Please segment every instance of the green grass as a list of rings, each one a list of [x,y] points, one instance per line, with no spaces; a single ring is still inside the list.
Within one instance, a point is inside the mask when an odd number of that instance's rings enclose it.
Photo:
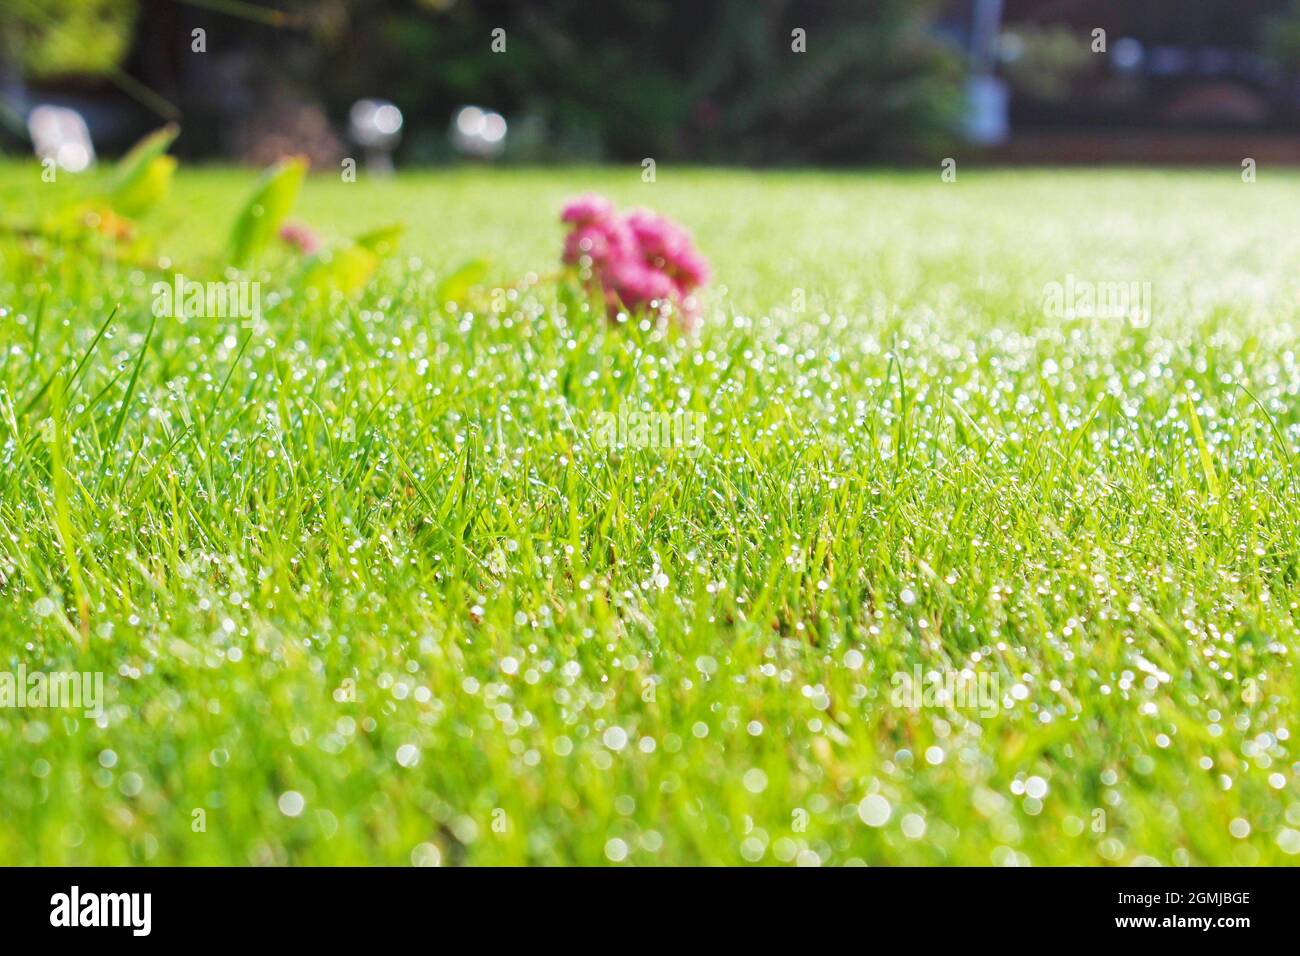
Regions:
[[[152,275],[56,248],[35,264],[17,238],[0,243],[0,669],[105,671],[109,706],[98,724],[71,710],[0,709],[0,863],[559,863],[1264,864],[1296,861],[1300,808],[1291,738],[1300,710],[1296,672],[1300,511],[1294,468],[1300,434],[1300,176],[1266,171],[1249,186],[1234,171],[986,172],[835,175],[660,170],[657,184],[641,184],[638,169],[416,173],[378,184],[310,180],[297,213],[332,236],[406,219],[402,250],[352,308],[282,300],[247,342],[235,319],[160,320],[149,338]],[[588,188],[664,211],[689,227],[716,270],[704,328],[695,343],[633,324],[615,328],[556,294],[560,203]],[[252,179],[245,171],[186,172],[152,227],[177,261],[215,251]],[[597,447],[594,422],[621,406],[705,414],[703,451]],[[1045,315],[1044,285],[1074,279],[1151,283],[1152,323]],[[897,707],[890,682],[917,666],[997,680],[996,714],[955,706]],[[492,281],[516,286],[505,309],[439,310],[432,289],[456,263],[489,254]],[[33,165],[0,165],[0,210],[17,222],[55,201]]]

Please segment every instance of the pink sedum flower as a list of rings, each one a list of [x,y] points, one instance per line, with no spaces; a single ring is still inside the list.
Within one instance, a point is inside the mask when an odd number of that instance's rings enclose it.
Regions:
[[[636,210],[620,218],[611,203],[598,195],[588,194],[567,203],[560,218],[573,227],[565,239],[563,262],[590,268],[592,281],[601,287],[611,318],[621,310],[635,311],[648,309],[673,317],[687,332],[697,327],[702,312],[695,291],[707,283],[711,272],[707,262],[694,246],[690,234],[673,222],[648,210]]]
[[[605,282],[607,293],[612,291],[630,308],[673,299],[679,290],[669,276],[641,261],[632,259],[616,262],[606,271]]]
[[[608,220],[613,217],[614,209],[613,204],[605,198],[597,194],[591,193],[578,197],[566,204],[561,216],[562,221],[582,225]]]
[[[320,249],[321,243],[319,238],[313,230],[304,223],[291,221],[283,224],[279,231],[279,238],[287,244],[291,246],[304,255],[312,255]]]
[[[563,259],[566,264],[579,265],[585,257],[595,267],[602,268],[612,263],[622,262],[634,256],[635,242],[625,224],[617,220],[587,222],[577,226],[566,237]]]
[[[692,290],[707,284],[711,276],[710,268],[704,257],[692,248],[687,248],[680,253],[673,265],[675,277],[680,285],[687,290]]]
[[[684,231],[666,219],[646,210],[637,209],[627,215],[626,221],[646,257],[650,259],[672,260],[690,245],[690,239]]]

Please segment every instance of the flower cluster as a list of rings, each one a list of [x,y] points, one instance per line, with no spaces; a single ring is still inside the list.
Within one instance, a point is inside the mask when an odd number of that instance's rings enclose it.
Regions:
[[[685,230],[664,218],[641,209],[620,217],[607,199],[590,193],[566,204],[561,219],[572,227],[564,243],[563,262],[588,268],[602,290],[610,317],[622,310],[650,309],[675,316],[683,328],[690,332],[698,323],[701,311],[694,292],[709,280],[709,267]]]
[[[283,224],[279,231],[279,238],[284,242],[302,254],[310,255],[320,250],[321,244],[320,239],[310,227],[303,223],[290,221]]]

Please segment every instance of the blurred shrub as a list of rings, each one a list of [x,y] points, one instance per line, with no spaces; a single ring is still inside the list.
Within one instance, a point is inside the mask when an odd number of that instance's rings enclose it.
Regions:
[[[749,163],[862,162],[933,152],[943,146],[960,110],[961,69],[958,57],[932,32],[933,0],[599,0],[278,0],[288,18],[254,15],[243,5],[145,0],[0,0],[23,13],[20,55],[31,76],[108,70],[122,60],[137,7],[142,7],[131,66],[140,80],[180,103],[193,122],[185,149],[232,151],[239,136],[202,136],[205,130],[239,130],[252,124],[258,105],[282,101],[320,106],[340,126],[352,102],[367,95],[392,99],[406,115],[403,146],[407,160],[436,160],[448,154],[447,129],[455,108],[471,102],[503,112],[512,123],[509,157],[521,160],[678,159]],[[219,38],[202,57],[176,55],[189,49],[191,28],[202,25]],[[494,30],[505,30],[505,52],[493,49]],[[806,52],[795,51],[795,30],[804,31]]]
[[[953,126],[960,103],[960,65],[928,28],[934,6],[926,0],[803,0],[695,0],[691,4],[661,0],[549,0],[544,4],[519,0],[321,0],[296,7],[308,19],[319,60],[300,81],[313,83],[336,116],[360,95],[392,98],[407,115],[406,146],[409,158],[433,159],[446,149],[446,129],[455,108],[467,102],[489,106],[508,115],[530,158],[677,158],[746,162],[865,161],[938,149]],[[288,61],[275,37],[265,39],[269,71]],[[506,52],[492,51],[492,30],[506,30]],[[806,30],[806,52],[793,52],[792,30]]]
[[[1000,37],[999,52],[1003,72],[1014,90],[1044,101],[1060,101],[1069,96],[1073,79],[1087,71],[1093,62],[1088,35],[1067,26],[1041,26],[1024,23]]]
[[[41,80],[72,74],[97,74],[119,67],[127,52],[137,11],[136,0],[3,0],[10,54],[16,56],[24,74],[32,79]]]
[[[1300,0],[1295,0],[1287,10],[1268,19],[1263,30],[1264,48],[1268,56],[1279,66],[1288,71],[1295,72],[1300,71]]]

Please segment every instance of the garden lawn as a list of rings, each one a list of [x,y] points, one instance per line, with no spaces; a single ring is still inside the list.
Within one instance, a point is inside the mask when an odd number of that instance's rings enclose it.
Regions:
[[[0,238],[0,670],[103,672],[107,702],[98,721],[72,709],[0,708],[0,864],[603,864],[1242,864],[1295,862],[1300,849],[1296,603],[1300,534],[1295,464],[1300,442],[1300,175],[1266,170],[1246,185],[1237,171],[986,171],[832,174],[682,170],[660,163],[656,184],[629,169],[411,172],[380,182],[310,178],[295,212],[330,239],[404,219],[402,246],[354,304],[306,302],[272,262],[262,280],[263,322],[197,317],[151,321],[153,272],[9,235]],[[666,213],[690,229],[715,270],[695,342],[634,321],[615,328],[557,285],[561,203],[588,189]],[[254,176],[243,170],[182,171],[171,198],[142,227],[175,262],[213,263]],[[698,447],[601,447],[596,424],[619,409],[703,415]],[[1150,292],[1150,321],[1068,315],[1051,306],[1050,283],[1135,282]],[[0,220],[22,225],[52,208],[69,184],[43,184],[36,164],[0,164]],[[996,692],[990,700],[900,699],[900,676],[965,672]],[[438,283],[461,262],[489,256],[486,284],[457,307],[439,305]]]

